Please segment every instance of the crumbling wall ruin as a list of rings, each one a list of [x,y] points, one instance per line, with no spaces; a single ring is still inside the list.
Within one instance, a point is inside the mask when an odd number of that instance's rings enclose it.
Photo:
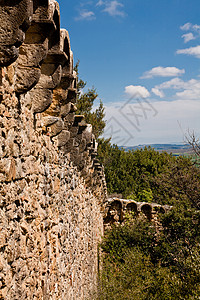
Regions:
[[[97,246],[103,233],[103,208],[107,195],[103,168],[96,159],[97,145],[90,125],[86,124],[83,116],[76,116],[76,75],[73,70],[73,54],[71,50],[69,36],[67,30],[60,30],[60,16],[58,3],[53,0],[0,0],[0,215],[0,299],[87,299],[94,286],[96,280],[98,264]]]
[[[130,199],[123,199],[115,197],[113,198],[108,198],[107,200],[107,204],[104,211],[104,225],[105,229],[109,228],[114,224],[116,225],[124,223],[126,219],[126,215],[131,213],[133,217],[137,218],[140,217],[144,218],[151,222],[155,222],[154,223],[158,229],[160,225],[159,218],[159,214],[165,213],[169,211],[172,207],[173,206],[166,205],[162,205],[154,203],[140,202],[135,201]]]

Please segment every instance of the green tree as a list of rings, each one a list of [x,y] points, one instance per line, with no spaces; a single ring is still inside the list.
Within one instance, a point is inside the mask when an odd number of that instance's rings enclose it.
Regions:
[[[191,206],[200,210],[200,171],[189,158],[183,157],[175,157],[167,153],[159,153],[150,147],[133,151],[125,151],[124,149],[120,149],[117,145],[111,145],[109,141],[100,141],[98,151],[100,160],[104,165],[108,191],[111,194],[122,194],[123,197],[133,199],[137,201],[154,202],[161,204],[167,204],[172,205],[177,202],[185,203],[185,207]]]
[[[94,110],[93,111],[93,106],[95,101],[98,97],[98,95],[95,88],[93,87],[85,92],[84,89],[88,83],[79,78],[79,61],[75,64],[74,70],[76,71],[78,79],[77,86],[77,105],[76,103],[77,109],[76,114],[85,116],[85,121],[90,124],[91,124],[93,128],[93,132],[96,138],[98,138],[102,134],[106,124],[105,119],[105,109],[101,100],[99,106]]]
[[[193,209],[187,210],[182,206],[178,204],[172,210],[160,217],[161,225],[159,234],[152,223],[144,219],[135,218],[130,216],[125,224],[116,226],[106,232],[103,242],[101,246],[102,252],[102,267],[99,288],[99,299],[119,299],[123,300],[128,299],[149,299],[153,300],[162,299],[169,299],[178,300],[190,299],[192,300],[199,299],[200,293],[200,236],[199,232],[200,218],[199,212]]]

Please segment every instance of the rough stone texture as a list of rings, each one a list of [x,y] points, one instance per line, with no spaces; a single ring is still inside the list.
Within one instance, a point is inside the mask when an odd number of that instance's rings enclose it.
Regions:
[[[33,12],[33,5],[32,0],[23,0],[19,1],[11,0],[0,0],[0,13],[1,17],[0,32],[0,66],[8,65],[12,62],[15,61],[19,54],[19,47],[22,43],[25,37],[25,32],[30,24]]]
[[[76,75],[73,71],[73,56],[70,46],[69,36],[67,30],[60,30],[59,8],[57,1],[7,0],[0,0],[0,33],[1,37],[0,52],[0,208],[0,299],[88,299],[95,286],[98,270],[98,258],[97,247],[103,233],[103,212],[107,195],[103,167],[94,159],[97,149],[97,145],[90,125],[85,123],[83,116],[75,116],[76,106]]]

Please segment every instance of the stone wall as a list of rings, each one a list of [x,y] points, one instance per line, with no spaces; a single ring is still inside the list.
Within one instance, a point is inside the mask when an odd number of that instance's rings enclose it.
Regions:
[[[98,269],[97,246],[103,233],[103,212],[107,194],[103,168],[96,159],[97,147],[91,126],[85,123],[84,116],[75,116],[76,106],[76,75],[73,70],[73,54],[71,50],[69,36],[67,30],[60,30],[60,16],[58,3],[53,0],[0,0],[0,215],[0,299],[87,299],[95,284]]]

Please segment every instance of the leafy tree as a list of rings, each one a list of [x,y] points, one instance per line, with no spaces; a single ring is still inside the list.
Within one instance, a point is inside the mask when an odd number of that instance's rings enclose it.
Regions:
[[[83,80],[79,78],[79,61],[75,64],[74,70],[76,71],[78,79],[77,86],[77,109],[76,114],[80,114],[85,116],[85,121],[90,124],[91,124],[93,128],[93,132],[96,138],[97,138],[102,134],[106,124],[104,119],[105,115],[104,109],[105,111],[105,109],[101,100],[99,105],[93,112],[93,108],[94,102],[97,99],[98,95],[95,88],[93,87],[85,92],[84,91],[84,87],[85,89],[87,83],[83,81]]]
[[[139,201],[153,202],[174,205],[169,212],[159,216],[160,228],[159,233],[156,227],[146,219],[136,218],[130,214],[126,216],[125,224],[115,226],[106,232],[101,246],[102,256],[102,264],[97,299],[118,299],[122,300],[133,299],[155,300],[160,299],[182,300],[186,299],[195,300],[200,299],[200,212],[200,171],[188,157],[175,157],[166,153],[160,153],[151,148],[147,148],[134,151],[127,151],[111,144],[109,140],[102,140],[99,144],[98,155],[105,168],[106,181],[109,193],[122,194],[123,197]]]
[[[153,300],[162,299],[192,299],[190,300],[199,299],[200,293],[200,236],[199,232],[200,218],[200,214],[195,210],[185,210],[184,206],[177,205],[169,212],[160,217],[162,229],[158,235],[153,224],[144,219],[137,219],[129,217],[124,225],[115,226],[110,230],[106,232],[102,245],[102,256],[103,262],[99,287],[98,299],[149,299]]]
[[[150,147],[133,151],[126,151],[120,148],[115,145],[111,145],[109,141],[102,141],[99,145],[99,159],[104,165],[108,191],[111,194],[115,193],[120,194],[125,198],[133,199],[137,201],[154,202],[161,204],[167,204],[172,205],[177,202],[185,203],[185,207],[190,206],[199,209],[200,207],[200,171],[189,158],[183,157],[175,157],[167,153],[159,153]]]
[[[153,194],[151,189],[149,187],[148,189],[144,189],[140,192],[138,194],[138,200],[140,201],[147,202],[151,203],[153,200]]]
[[[190,159],[181,156],[170,162],[167,169],[163,172],[154,177],[151,184],[153,191],[154,197],[154,201],[163,204],[169,204],[173,205],[178,203],[184,205],[185,209],[192,207],[200,210],[200,197],[199,199],[200,191],[200,169],[195,166]]]

